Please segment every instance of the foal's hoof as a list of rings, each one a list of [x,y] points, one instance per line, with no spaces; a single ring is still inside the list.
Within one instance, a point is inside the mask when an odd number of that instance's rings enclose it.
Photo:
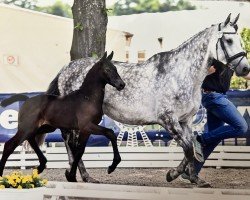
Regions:
[[[114,159],[112,165],[108,167],[108,174],[112,173],[116,168],[119,163],[121,162],[121,158],[116,158],[118,159]]]
[[[68,182],[77,182],[76,178],[77,177],[73,175],[73,177],[67,169],[65,172],[65,175]]]
[[[44,170],[46,167],[46,165],[41,165],[43,166],[39,165],[37,168],[38,172],[38,174],[41,174]]]
[[[166,178],[167,182],[170,182],[174,180],[171,176],[171,170],[169,170],[166,175]]]
[[[108,167],[108,174],[111,174],[116,168],[117,167],[113,167],[112,165]]]

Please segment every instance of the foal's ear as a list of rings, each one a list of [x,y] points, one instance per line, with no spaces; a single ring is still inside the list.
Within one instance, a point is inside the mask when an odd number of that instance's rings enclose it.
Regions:
[[[237,22],[239,18],[240,14],[240,12],[232,22],[232,25],[235,25]]]
[[[100,60],[101,61],[105,60],[107,57],[107,52],[105,52],[103,56]]]
[[[107,58],[107,59],[111,61],[113,57],[114,53],[113,50]]]
[[[224,23],[224,27],[225,26],[230,22],[231,13],[230,13]]]

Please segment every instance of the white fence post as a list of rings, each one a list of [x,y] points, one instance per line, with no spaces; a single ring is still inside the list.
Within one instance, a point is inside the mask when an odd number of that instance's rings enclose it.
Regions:
[[[21,164],[21,169],[24,170],[26,169],[26,163],[25,165],[26,161],[25,154],[26,154],[25,150],[23,147],[20,153],[21,160],[20,158]]]

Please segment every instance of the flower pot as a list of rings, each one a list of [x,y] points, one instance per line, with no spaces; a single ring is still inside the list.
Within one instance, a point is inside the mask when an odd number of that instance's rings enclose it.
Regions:
[[[1,189],[0,192],[0,199],[3,200],[43,200],[43,190],[45,190],[45,187],[39,187],[41,188],[25,189],[19,189],[9,188]]]

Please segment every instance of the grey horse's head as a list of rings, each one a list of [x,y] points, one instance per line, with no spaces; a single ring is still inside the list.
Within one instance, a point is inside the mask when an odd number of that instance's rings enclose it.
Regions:
[[[231,15],[230,13],[229,15],[225,21],[225,22],[219,24],[218,27],[218,34],[215,40],[214,39],[215,45],[210,49],[212,49],[211,53],[213,58],[221,62],[229,67],[235,71],[237,76],[243,76],[247,75],[250,71],[250,66],[247,59],[246,54],[241,45],[241,40],[240,36],[237,32],[238,26],[237,27],[237,22],[239,18],[239,13],[236,18],[232,20],[230,19]]]

